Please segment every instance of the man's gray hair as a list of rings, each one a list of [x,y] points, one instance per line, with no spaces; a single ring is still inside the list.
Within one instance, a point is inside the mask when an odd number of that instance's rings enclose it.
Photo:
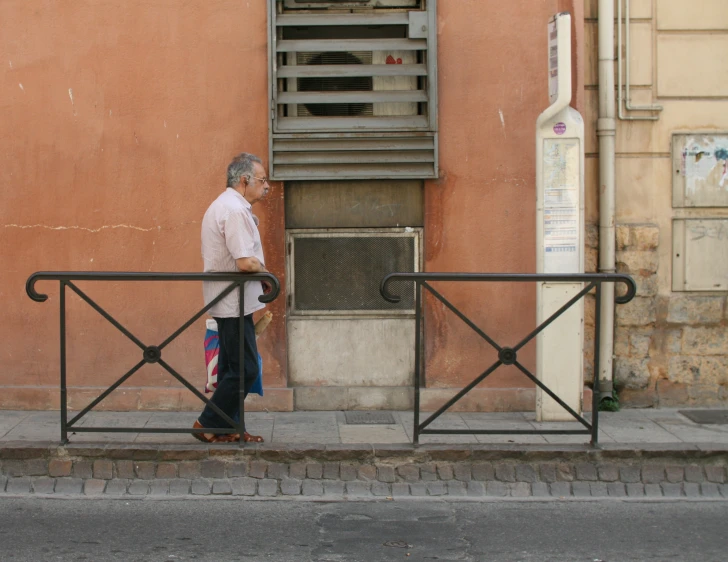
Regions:
[[[252,178],[254,174],[254,163],[263,164],[260,158],[252,154],[246,153],[242,153],[234,157],[227,169],[227,187],[235,187],[240,181],[243,176],[247,176],[248,178]]]

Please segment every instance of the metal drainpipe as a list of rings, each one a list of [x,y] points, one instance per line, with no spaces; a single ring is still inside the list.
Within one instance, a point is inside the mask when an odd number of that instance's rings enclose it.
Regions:
[[[615,0],[600,0],[598,6],[598,49],[599,71],[599,115],[597,129],[599,144],[600,187],[599,192],[600,225],[599,230],[599,272],[610,273],[615,271],[616,246],[615,241],[615,155],[616,149],[615,80],[615,53],[614,28]],[[602,286],[602,293],[600,315],[600,349],[596,350],[599,355],[599,372],[593,376],[599,376],[601,395],[599,399],[611,398],[613,385],[614,309],[614,283],[607,283]]]

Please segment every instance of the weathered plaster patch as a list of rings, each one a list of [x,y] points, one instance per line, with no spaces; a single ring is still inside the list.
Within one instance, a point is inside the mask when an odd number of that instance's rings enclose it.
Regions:
[[[73,115],[76,116],[75,104],[73,96],[73,92],[71,88],[70,87],[68,91],[69,93],[69,97],[72,103]]]

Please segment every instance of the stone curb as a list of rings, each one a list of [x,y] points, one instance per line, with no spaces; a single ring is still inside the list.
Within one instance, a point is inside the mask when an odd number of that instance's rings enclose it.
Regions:
[[[157,480],[151,482],[140,480],[114,479],[107,481],[92,479],[56,478],[0,477],[0,497],[39,497],[48,498],[83,497],[113,499],[165,499],[191,497],[255,499],[302,499],[312,501],[345,500],[387,500],[413,498],[436,498],[454,500],[532,499],[537,500],[618,499],[633,500],[703,500],[728,501],[728,484],[703,483],[657,484],[629,483],[613,483],[607,484],[583,481],[543,483],[466,482],[418,482],[410,484],[354,481],[327,481],[323,486],[321,482],[293,480],[255,479],[246,477],[233,479]]]
[[[608,483],[645,484],[649,494],[655,485],[687,483],[692,484],[723,484],[727,481],[728,447],[684,445],[624,446],[596,449],[584,445],[568,446],[451,446],[365,445],[343,446],[253,446],[249,447],[193,445],[189,446],[87,445],[53,445],[37,443],[17,442],[0,445],[0,476],[10,479],[22,477],[64,479],[75,483],[62,485],[77,486],[79,481],[139,480],[143,481],[253,478],[269,480],[285,483],[285,494],[298,495],[302,489],[319,489],[308,482],[324,481],[361,482],[378,482],[389,487],[398,484],[477,481],[527,484],[583,481]],[[460,486],[451,486],[453,495],[466,493]],[[377,486],[377,493],[385,494],[385,486]],[[430,493],[439,487],[430,485]]]
[[[728,479],[725,459],[722,455],[706,459],[642,459],[638,457],[620,462],[609,460],[605,462],[574,462],[552,459],[547,462],[527,462],[504,457],[497,461],[462,461],[414,462],[410,459],[382,459],[378,462],[355,462],[349,461],[321,463],[316,461],[272,462],[234,458],[220,458],[165,462],[99,459],[92,462],[82,458],[14,459],[0,461],[0,474],[6,478],[29,477],[44,477],[80,480],[94,479],[99,480],[124,479],[148,481],[159,479],[216,479],[246,477],[256,479],[293,480],[300,485],[305,481],[376,481],[388,484],[445,481],[497,481],[506,483],[563,482],[581,481],[590,482],[613,482],[653,484],[686,482],[724,484]]]
[[[114,496],[216,495],[276,497],[468,497],[685,497],[728,498],[728,455],[725,450],[666,447],[606,449],[597,450],[582,446],[454,447],[363,446],[273,447],[190,447],[86,446],[45,446],[24,444],[1,449],[0,468],[0,493]]]
[[[405,458],[422,462],[431,461],[497,460],[505,458],[534,461],[558,458],[563,460],[650,459],[668,458],[681,459],[706,459],[721,455],[728,457],[728,443],[650,443],[624,444],[606,443],[595,449],[587,444],[553,444],[549,445],[507,444],[432,444],[416,446],[409,444],[332,444],[328,445],[304,444],[282,444],[246,445],[242,448],[236,445],[210,445],[198,444],[180,445],[158,444],[94,444],[72,443],[60,445],[56,442],[7,441],[0,444],[0,460],[14,460],[72,458],[126,460],[163,462],[168,461],[199,460],[210,458],[239,458],[261,460],[271,462],[290,462],[295,460],[340,461],[373,461],[381,459]]]

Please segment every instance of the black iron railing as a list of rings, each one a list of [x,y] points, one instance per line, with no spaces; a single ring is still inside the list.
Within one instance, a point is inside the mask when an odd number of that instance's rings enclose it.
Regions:
[[[629,302],[636,295],[636,284],[629,275],[621,274],[484,274],[462,273],[394,273],[386,276],[381,282],[380,293],[389,302],[398,302],[401,298],[388,292],[388,285],[394,281],[413,281],[415,285],[415,308],[416,322],[415,343],[414,443],[418,445],[420,434],[582,434],[591,435],[591,444],[596,447],[598,443],[599,360],[601,287],[603,283],[624,283],[627,289],[625,294],[614,299],[619,305]],[[594,373],[592,413],[591,424],[575,411],[518,361],[518,351],[573,305],[588,294],[592,289],[596,290]],[[584,283],[583,289],[544,321],[516,345],[511,347],[501,346],[497,343],[430,285],[431,281],[460,282],[555,282]],[[426,429],[430,424],[492,373],[502,365],[513,365],[518,369],[583,425],[586,429],[501,430],[493,429],[476,430]],[[420,390],[425,372],[421,343],[423,338],[422,289],[426,289],[498,352],[498,360],[420,424]]]
[[[64,444],[68,441],[68,431],[83,432],[183,433],[209,433],[213,434],[236,433],[243,434],[244,412],[244,388],[241,375],[240,396],[240,422],[235,422],[176,371],[162,357],[162,352],[169,344],[223,298],[234,290],[240,290],[240,335],[244,333],[243,323],[244,311],[243,288],[247,281],[260,280],[270,283],[272,290],[259,298],[260,302],[268,303],[274,300],[280,292],[279,280],[271,273],[161,273],[117,272],[36,272],[29,277],[26,283],[26,292],[33,301],[43,302],[48,299],[47,295],[36,292],[35,285],[38,280],[60,280],[60,379],[61,439]],[[146,345],[123,326],[84,292],[75,285],[73,281],[222,281],[231,283],[217,297],[193,316],[165,340],[157,345]],[[158,363],[183,385],[221,416],[232,427],[224,428],[206,428],[202,429],[161,427],[132,428],[128,427],[90,427],[77,425],[80,420],[105,398],[147,363]],[[68,411],[66,360],[66,287],[70,289],[141,349],[142,357],[140,361],[79,413],[68,421]],[[244,341],[240,338],[240,364],[244,365]]]

